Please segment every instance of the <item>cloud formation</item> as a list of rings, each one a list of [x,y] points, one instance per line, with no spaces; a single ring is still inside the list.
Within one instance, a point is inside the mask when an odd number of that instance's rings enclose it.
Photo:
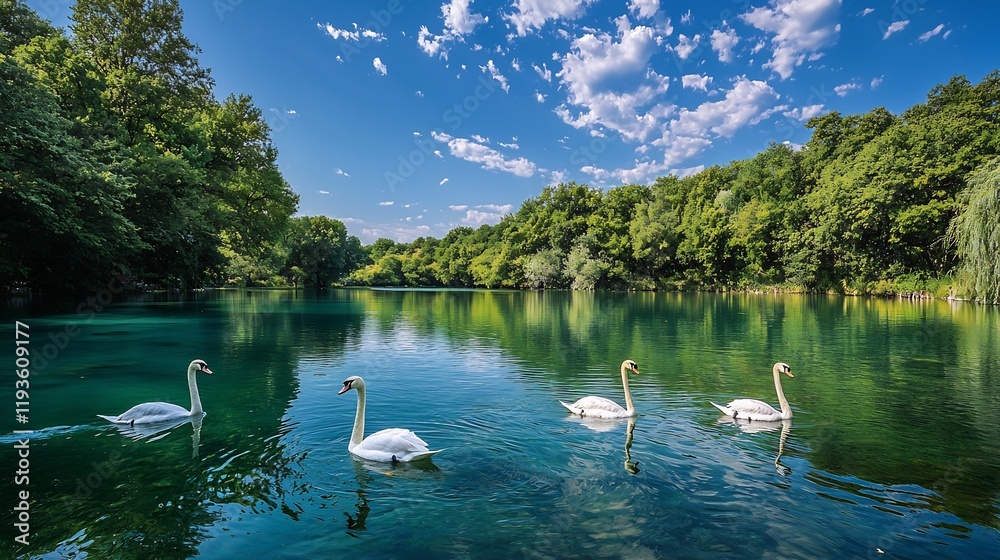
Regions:
[[[811,61],[822,55],[821,50],[836,43],[840,30],[840,24],[836,22],[841,4],[841,0],[770,0],[767,7],[759,7],[738,16],[745,22],[761,30],[774,35],[771,40],[772,50],[772,59],[761,67],[769,68],[784,80],[791,76],[795,68],[801,65],[808,57]]]

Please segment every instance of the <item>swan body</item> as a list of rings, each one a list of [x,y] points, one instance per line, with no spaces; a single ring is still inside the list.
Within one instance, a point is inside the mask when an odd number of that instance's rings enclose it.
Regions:
[[[724,414],[738,420],[773,422],[792,418],[792,410],[783,393],[780,375],[784,374],[790,377],[794,377],[788,364],[780,362],[773,365],[772,372],[780,407],[780,411],[765,402],[754,399],[737,399],[732,401],[726,406],[722,406],[715,403],[710,403]]]
[[[613,401],[602,397],[592,396],[584,397],[571,404],[560,401],[563,406],[573,413],[585,417],[592,417],[609,419],[614,418],[626,418],[635,416],[636,412],[629,389],[628,378],[629,371],[639,375],[638,365],[633,360],[624,360],[621,366],[621,374],[625,397],[626,407],[624,408]]]
[[[97,416],[116,424],[125,424],[132,426],[139,424],[150,424],[172,422],[193,417],[199,417],[204,415],[197,384],[196,376],[199,371],[209,374],[213,374],[204,360],[196,359],[189,364],[187,372],[188,383],[191,400],[191,409],[189,410],[174,404],[162,402],[151,402],[139,404],[116,416],[102,415]]]
[[[358,393],[358,397],[355,422],[348,448],[349,452],[364,459],[381,462],[409,462],[427,459],[442,450],[429,450],[427,443],[410,430],[399,428],[383,429],[364,438],[364,428],[366,397],[366,389],[363,379],[357,375],[347,378],[338,394],[342,394],[354,388]]]

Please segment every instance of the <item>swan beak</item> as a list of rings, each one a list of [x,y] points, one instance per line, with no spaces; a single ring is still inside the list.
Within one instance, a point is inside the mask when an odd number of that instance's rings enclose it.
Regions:
[[[201,371],[205,373],[211,375],[213,372],[206,366],[208,365],[205,365],[201,367]]]
[[[343,387],[339,390],[338,395],[344,394],[346,392],[351,389],[352,384],[350,380],[344,382]]]
[[[794,377],[794,376],[790,370],[786,370],[784,373],[788,376],[790,377]]]

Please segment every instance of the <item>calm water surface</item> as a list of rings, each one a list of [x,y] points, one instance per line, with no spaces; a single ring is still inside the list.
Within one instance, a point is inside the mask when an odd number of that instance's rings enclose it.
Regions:
[[[339,290],[323,293],[242,291],[206,292],[182,299],[157,296],[118,300],[97,314],[77,314],[78,302],[8,302],[2,312],[9,363],[14,361],[14,319],[30,324],[32,355],[45,358],[32,363],[29,423],[16,425],[12,374],[0,389],[3,417],[1,558],[283,558],[1000,558],[1000,312],[977,305],[847,298],[757,295],[600,294],[559,292]],[[390,427],[410,428],[441,451],[430,464],[394,466],[353,459],[347,452],[357,393],[337,394],[343,379],[363,375],[368,387],[367,433]],[[137,439],[96,418],[154,399],[189,405],[184,369],[193,358],[204,358],[216,374],[198,378],[207,417]],[[708,403],[747,395],[777,404],[770,369],[775,360],[789,362],[796,376],[783,382],[795,419],[783,424],[740,425],[723,420]],[[618,366],[626,357],[638,361],[642,373],[630,382],[639,415],[633,422],[573,419],[557,402],[594,394],[623,402]],[[29,486],[14,485],[17,459],[13,429],[31,429]],[[30,489],[30,545],[17,544],[13,513],[16,490]]]

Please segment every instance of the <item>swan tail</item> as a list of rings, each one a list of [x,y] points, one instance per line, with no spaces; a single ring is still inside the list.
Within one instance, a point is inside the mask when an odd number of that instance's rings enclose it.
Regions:
[[[445,449],[439,449],[441,450],[436,450],[412,454],[407,460],[409,462],[424,460],[430,459],[433,455],[440,452]]]
[[[724,414],[728,416],[734,416],[735,412],[731,409],[727,407],[722,406],[710,401],[710,403]]]
[[[113,423],[119,424],[123,423],[127,423],[121,420],[119,416],[97,415],[98,417]]]
[[[559,401],[561,405],[562,405],[571,412],[575,414],[582,414],[582,411],[580,409],[573,406],[562,401]]]

